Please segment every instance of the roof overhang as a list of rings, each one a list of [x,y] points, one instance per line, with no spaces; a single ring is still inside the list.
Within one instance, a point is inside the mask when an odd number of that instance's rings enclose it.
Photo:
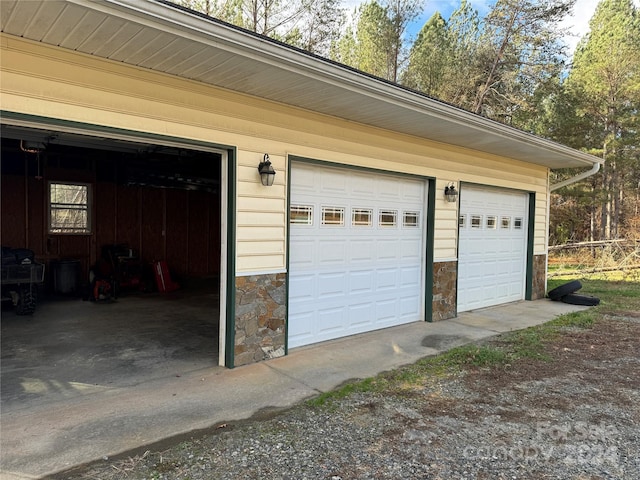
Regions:
[[[308,110],[383,129],[553,168],[589,167],[603,161],[599,158],[485,118],[367,74],[161,0],[1,0],[0,5],[0,24],[2,32],[51,45],[212,85]]]

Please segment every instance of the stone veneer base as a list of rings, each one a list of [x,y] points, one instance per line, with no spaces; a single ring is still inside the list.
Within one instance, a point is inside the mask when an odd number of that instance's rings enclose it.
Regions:
[[[285,355],[286,289],[286,273],[255,275],[236,278],[235,327],[234,366],[239,366],[257,362],[267,359],[279,357]]]
[[[546,285],[546,273],[547,257],[544,253],[540,255],[534,255],[533,260],[533,269],[532,300],[540,299],[545,297],[546,293],[545,289]]]
[[[457,261],[447,261],[445,262],[435,262],[433,265],[433,285],[432,320],[437,321],[457,317]]]

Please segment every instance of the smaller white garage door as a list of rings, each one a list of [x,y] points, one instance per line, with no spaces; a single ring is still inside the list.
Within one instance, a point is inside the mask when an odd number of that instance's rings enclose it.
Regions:
[[[458,291],[458,312],[465,311],[524,299],[525,291],[528,218],[528,193],[472,186],[462,186],[460,194]]]
[[[296,347],[423,319],[424,217],[425,181],[409,178],[305,164],[293,164],[291,173],[288,341],[289,347]]]

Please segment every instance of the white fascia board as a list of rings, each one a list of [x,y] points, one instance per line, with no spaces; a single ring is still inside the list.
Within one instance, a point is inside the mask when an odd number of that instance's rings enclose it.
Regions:
[[[268,38],[259,36],[222,22],[216,22],[213,30],[211,20],[152,0],[106,0],[99,2],[88,0],[67,0],[73,3],[97,10],[168,32],[248,58],[321,81],[371,98],[434,117],[465,128],[469,128],[510,141],[547,151],[551,154],[560,155],[587,166],[592,166],[596,163],[602,164],[603,160],[591,155],[497,122],[363,73],[278,43]],[[171,12],[171,18],[167,18],[167,12]]]

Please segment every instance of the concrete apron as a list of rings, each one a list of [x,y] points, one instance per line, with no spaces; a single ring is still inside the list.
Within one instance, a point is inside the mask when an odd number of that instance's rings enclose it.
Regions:
[[[53,474],[92,461],[111,456],[196,430],[214,427],[221,423],[246,419],[266,409],[285,408],[317,394],[331,390],[348,380],[370,377],[454,347],[506,332],[544,323],[560,315],[586,309],[544,299],[532,302],[521,302],[463,313],[454,319],[434,323],[418,322],[292,350],[288,356],[230,370],[216,367],[202,369],[179,376],[174,375],[154,379],[124,388],[113,388],[2,414],[1,480],[31,479]]]

